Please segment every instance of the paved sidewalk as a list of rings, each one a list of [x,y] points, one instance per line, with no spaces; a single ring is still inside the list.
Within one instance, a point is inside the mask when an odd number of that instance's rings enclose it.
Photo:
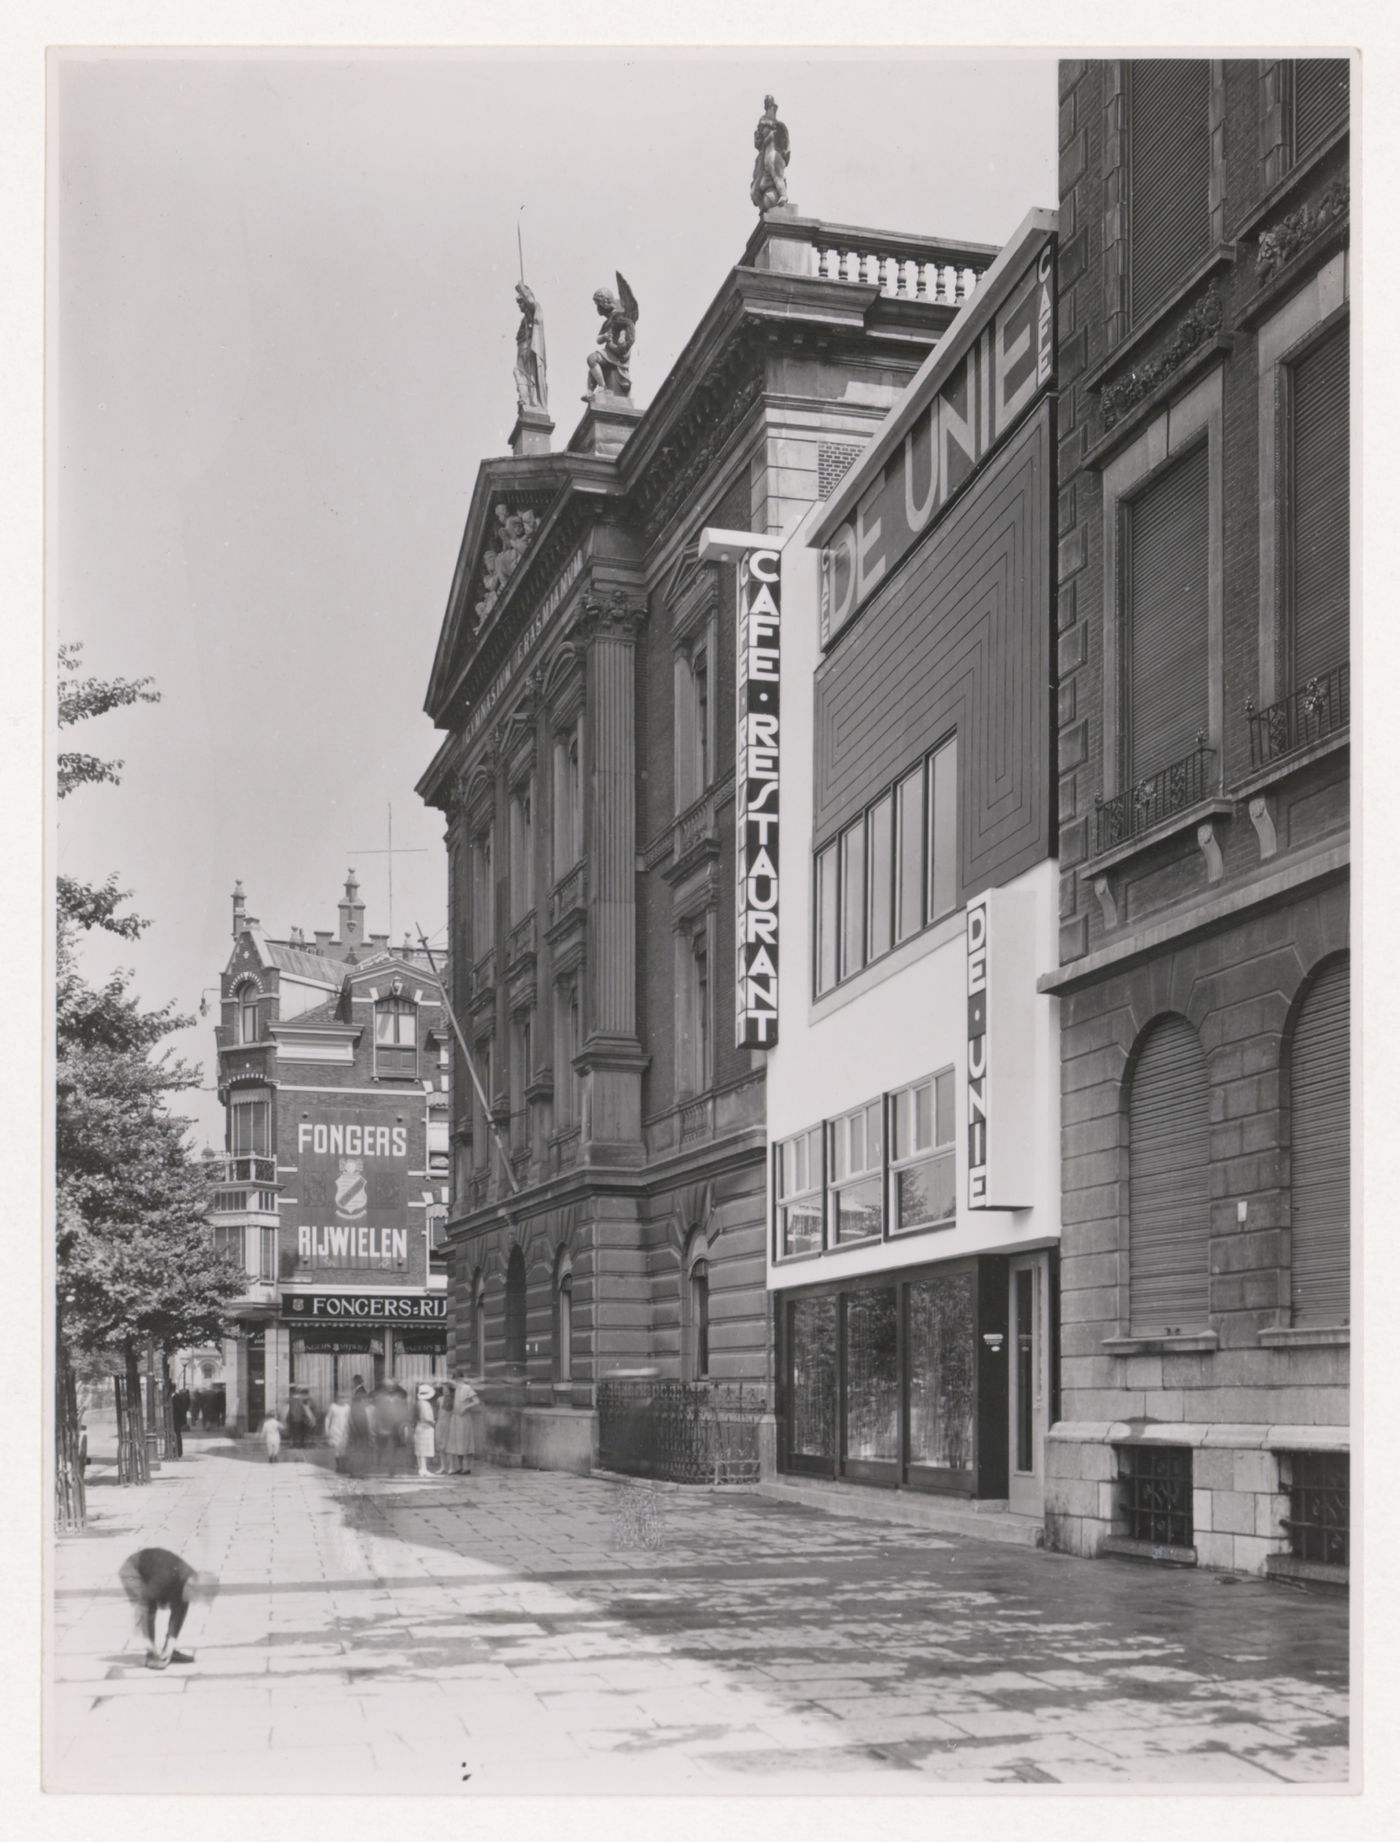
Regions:
[[[514,1792],[803,1791],[899,1793],[973,1784],[1180,1785],[1339,1783],[1346,1777],[1346,1602],[1257,1581],[1063,1557],[729,1494],[487,1468],[466,1479],[343,1479],[318,1450],[268,1466],[258,1446],[196,1437],[150,1486],[132,1491],[94,1480],[89,1534],[58,1543],[45,1777],[48,1790]],[[115,1570],[140,1545],[166,1545],[220,1576],[219,1598],[190,1614],[194,1666],[147,1672]]]

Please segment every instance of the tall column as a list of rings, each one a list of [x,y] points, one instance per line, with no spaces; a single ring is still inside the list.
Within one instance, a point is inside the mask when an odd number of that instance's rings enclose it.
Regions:
[[[586,841],[589,866],[589,924],[588,929],[589,1005],[585,1025],[584,1157],[587,1162],[641,1162],[640,1077],[644,1064],[637,1036],[636,837],[636,742],[635,647],[646,613],[645,603],[615,588],[606,594],[595,593],[584,602],[580,620],[587,660],[587,738],[590,767]]]

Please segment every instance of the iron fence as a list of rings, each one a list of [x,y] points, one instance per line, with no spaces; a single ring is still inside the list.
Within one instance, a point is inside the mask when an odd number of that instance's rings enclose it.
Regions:
[[[737,1484],[759,1481],[759,1420],[768,1409],[763,1389],[750,1386],[648,1378],[601,1381],[598,1388],[599,1461],[603,1470],[679,1483]]]
[[[1349,661],[1313,677],[1297,690],[1257,712],[1251,698],[1245,705],[1250,731],[1251,763],[1256,769],[1343,731],[1349,726]]]
[[[1144,833],[1160,822],[1208,797],[1216,789],[1215,750],[1206,745],[1202,736],[1192,752],[1110,798],[1096,797],[1097,830],[1096,850],[1099,854]]]

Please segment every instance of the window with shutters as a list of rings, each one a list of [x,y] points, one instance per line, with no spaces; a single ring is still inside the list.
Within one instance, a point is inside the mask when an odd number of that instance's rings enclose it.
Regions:
[[[1152,479],[1146,490],[1121,508],[1125,639],[1122,748],[1124,782],[1133,788],[1197,752],[1210,737],[1209,445],[1203,441]]]
[[[377,1077],[416,1077],[418,1068],[417,1043],[417,1008],[413,1001],[396,993],[375,1003],[374,1011],[374,1072]]]
[[[1149,1025],[1131,1079],[1129,1106],[1129,1326],[1132,1336],[1187,1334],[1207,1329],[1209,1312],[1210,1146],[1208,1086],[1205,1060],[1195,1031],[1186,1019],[1171,1014]]]
[[[1347,251],[1339,250],[1304,280],[1258,328],[1259,570],[1259,692],[1247,702],[1252,769],[1263,770],[1299,750],[1344,737],[1349,728],[1350,394]]]
[[[1216,365],[1160,411],[1103,468],[1104,573],[1103,578],[1103,791],[1096,810],[1096,852],[1123,847],[1182,813],[1198,813],[1219,799],[1219,739],[1222,727],[1222,663],[1224,652],[1223,371]]]
[[[1130,326],[1140,326],[1204,260],[1211,246],[1211,142],[1210,111],[1211,67],[1206,59],[1135,60],[1127,65],[1128,131],[1128,277]]]
[[[1344,318],[1287,367],[1289,477],[1287,498],[1290,688],[1296,690],[1315,680],[1323,680],[1346,659],[1348,645],[1349,587],[1349,326]]]
[[[1295,1326],[1340,1326],[1349,1323],[1350,1269],[1350,1111],[1349,956],[1344,954],[1326,963],[1306,990],[1296,1016],[1289,1060],[1290,1075],[1292,1316]]]
[[[1292,160],[1296,164],[1325,141],[1347,121],[1349,112],[1349,65],[1346,59],[1304,59],[1293,62],[1290,134]]]

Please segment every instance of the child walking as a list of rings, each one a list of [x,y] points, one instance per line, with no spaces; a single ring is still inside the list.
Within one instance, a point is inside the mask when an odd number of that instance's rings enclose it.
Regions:
[[[281,1424],[274,1412],[266,1415],[260,1431],[260,1435],[264,1443],[269,1464],[278,1462],[280,1452],[282,1433]]]

